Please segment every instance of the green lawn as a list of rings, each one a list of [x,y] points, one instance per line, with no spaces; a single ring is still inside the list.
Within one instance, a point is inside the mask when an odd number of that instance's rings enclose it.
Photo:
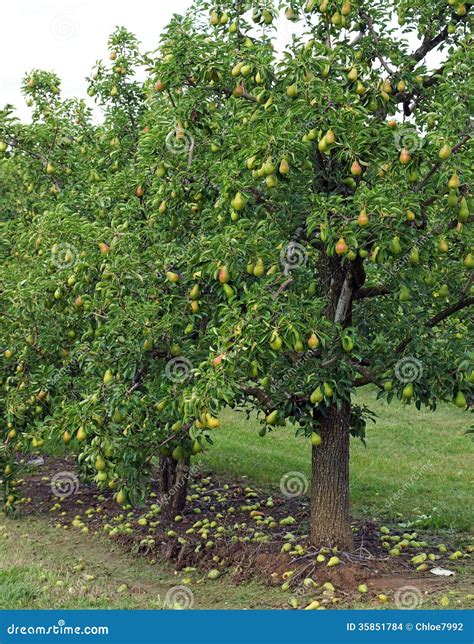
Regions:
[[[377,424],[368,426],[366,448],[358,440],[352,439],[351,470],[351,494],[352,512],[355,516],[376,517],[389,520],[398,519],[419,520],[419,526],[467,531],[473,526],[472,499],[472,473],[474,469],[474,440],[464,432],[469,427],[470,416],[453,405],[440,405],[435,413],[396,403],[389,405],[376,399],[375,391],[367,389],[359,394],[357,402],[367,404],[378,416]],[[222,414],[220,428],[213,433],[215,444],[201,459],[212,470],[233,478],[247,477],[260,484],[278,488],[282,475],[291,471],[299,471],[310,477],[310,449],[308,439],[296,438],[291,428],[280,428],[263,438],[258,435],[259,423],[254,419],[247,421],[245,415],[228,410]],[[420,519],[423,514],[428,518]]]
[[[236,586],[225,577],[216,581],[209,581],[204,572],[176,572],[172,566],[162,562],[152,565],[145,558],[135,557],[107,538],[55,529],[46,518],[7,519],[0,514],[0,609],[75,609],[98,608],[131,609],[159,609],[166,605],[167,594],[173,589],[184,584],[192,591],[193,607],[198,609],[275,608],[286,604],[287,596],[278,589],[268,587],[257,581]]]
[[[153,565],[146,559],[133,556],[105,537],[52,527],[49,517],[28,517],[8,519],[0,516],[0,608],[161,608],[170,589],[184,584],[192,589],[195,608],[279,608],[287,606],[290,594],[256,581],[235,586],[227,575],[217,581],[210,581],[203,572],[176,572],[171,564],[160,562]],[[360,394],[358,402],[368,404],[379,416],[378,425],[369,427],[366,447],[354,439],[352,447],[352,512],[354,516],[390,521],[418,520],[420,526],[436,530],[468,531],[472,525],[471,501],[474,446],[471,437],[464,433],[468,425],[468,416],[453,405],[441,406],[434,414],[395,404],[391,407],[376,401],[374,392],[369,389]],[[310,475],[310,452],[308,439],[295,438],[291,428],[281,428],[263,439],[258,434],[259,424],[254,418],[247,422],[244,415],[227,410],[221,417],[221,427],[215,431],[215,445],[201,457],[205,465],[229,479],[243,479],[277,491],[282,474],[295,470]],[[464,579],[448,589],[439,589],[425,601],[423,607],[439,608],[440,597],[447,592],[450,607],[467,607],[472,599]],[[351,607],[381,607],[372,595],[363,600],[351,599]],[[394,608],[393,598],[384,607]]]

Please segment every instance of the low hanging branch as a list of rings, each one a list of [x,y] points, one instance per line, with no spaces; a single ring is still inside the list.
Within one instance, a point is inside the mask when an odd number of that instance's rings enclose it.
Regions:
[[[453,314],[463,309],[474,305],[474,297],[468,297],[464,296],[449,307],[441,311],[426,322],[425,327],[432,328]],[[411,335],[405,338],[395,349],[395,353],[401,353],[408,345],[413,338]]]

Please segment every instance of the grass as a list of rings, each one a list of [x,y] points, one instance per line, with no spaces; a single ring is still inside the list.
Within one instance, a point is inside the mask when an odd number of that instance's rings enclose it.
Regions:
[[[167,593],[171,588],[190,582],[195,608],[282,608],[288,605],[289,594],[256,581],[235,586],[227,575],[215,582],[198,572],[176,572],[169,563],[154,563],[126,552],[106,537],[61,530],[52,526],[47,517],[28,517],[9,519],[0,516],[0,609],[43,608],[70,608],[158,609],[163,607]],[[467,415],[451,405],[441,407],[434,413],[394,404],[390,407],[376,400],[375,391],[367,389],[358,396],[358,402],[366,404],[379,415],[377,425],[368,427],[367,448],[355,439],[352,443],[351,499],[353,516],[411,522],[423,527],[436,530],[468,531],[472,526],[470,474],[473,470],[474,442],[463,432],[467,427]],[[254,417],[247,421],[244,415],[227,410],[221,417],[221,426],[215,433],[215,445],[202,456],[205,466],[229,479],[246,479],[261,486],[278,489],[281,476],[288,472],[302,472],[310,479],[310,451],[307,438],[295,438],[292,428],[281,428],[264,438],[258,436],[259,423]],[[466,584],[470,573],[466,573],[448,592],[450,607],[468,607],[470,594]],[[423,608],[439,608],[440,595],[425,598]],[[359,602],[343,607],[364,608],[382,608],[373,600],[370,604]],[[384,608],[395,608],[391,600]]]
[[[0,516],[0,609],[86,609],[90,608],[139,609],[161,609],[169,590],[183,584],[184,576],[193,580],[190,585],[194,598],[194,608],[201,609],[217,608],[222,609],[249,608],[260,609],[281,607],[286,599],[279,590],[265,586],[257,581],[236,586],[224,577],[212,582],[200,573],[176,573],[172,566],[162,563],[152,565],[143,558],[126,553],[107,538],[59,530],[51,526],[47,519],[27,518],[11,520]]]
[[[389,405],[376,399],[376,392],[366,388],[357,398],[357,402],[369,406],[378,416],[376,425],[368,424],[366,448],[359,440],[353,439],[351,450],[351,505],[353,515],[395,520],[399,519],[417,521],[420,527],[469,531],[473,526],[471,474],[474,468],[474,441],[464,433],[468,426],[468,415],[452,405],[440,405],[435,413],[396,403]],[[310,456],[309,441],[302,437],[296,438],[291,428],[280,428],[263,438],[258,435],[259,423],[254,417],[247,421],[244,414],[226,410],[221,418],[221,426],[214,434],[214,446],[203,455],[202,460],[211,470],[233,478],[247,477],[261,485],[278,488],[281,477],[289,471],[300,471],[310,480]]]

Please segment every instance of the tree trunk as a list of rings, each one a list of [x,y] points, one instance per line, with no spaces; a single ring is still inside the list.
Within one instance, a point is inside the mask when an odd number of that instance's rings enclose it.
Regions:
[[[172,519],[183,511],[186,503],[186,499],[189,476],[189,460],[183,460],[177,461],[169,456],[162,456],[160,459],[160,493],[161,513],[164,519]]]
[[[311,502],[310,537],[311,543],[317,547],[330,546],[347,550],[353,548],[353,540],[349,517],[349,450],[350,428],[350,403],[343,403],[342,411],[338,411],[335,405],[330,408],[327,416],[321,419],[320,432],[322,440],[321,444],[312,450],[312,479]]]

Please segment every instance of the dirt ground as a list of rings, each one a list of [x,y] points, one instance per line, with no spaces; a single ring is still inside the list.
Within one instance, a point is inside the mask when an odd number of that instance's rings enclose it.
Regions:
[[[187,508],[176,520],[166,523],[160,515],[157,480],[153,481],[151,493],[142,507],[121,506],[114,499],[114,491],[103,491],[76,478],[62,489],[60,473],[75,473],[74,459],[46,458],[44,463],[29,468],[29,473],[19,481],[18,491],[23,498],[17,509],[19,515],[48,517],[59,528],[92,533],[106,533],[125,550],[145,557],[152,562],[167,560],[185,574],[196,568],[216,576],[227,575],[237,584],[256,577],[293,594],[296,599],[319,588],[321,605],[331,604],[334,587],[338,589],[338,602],[368,594],[381,603],[393,595],[398,603],[411,602],[416,607],[417,598],[439,594],[453,589],[463,593],[471,602],[474,597],[472,562],[473,540],[461,535],[444,536],[444,549],[439,536],[390,526],[386,528],[368,520],[354,520],[353,527],[355,546],[353,552],[317,551],[308,543],[308,499],[304,497],[288,498],[280,494],[269,494],[248,484],[227,482],[202,471],[190,483]],[[437,568],[446,569],[456,574],[449,576],[437,576],[430,571]],[[340,560],[335,566],[327,566],[332,556]],[[55,488],[51,482],[55,476],[60,479]],[[421,560],[411,561],[417,555]]]

